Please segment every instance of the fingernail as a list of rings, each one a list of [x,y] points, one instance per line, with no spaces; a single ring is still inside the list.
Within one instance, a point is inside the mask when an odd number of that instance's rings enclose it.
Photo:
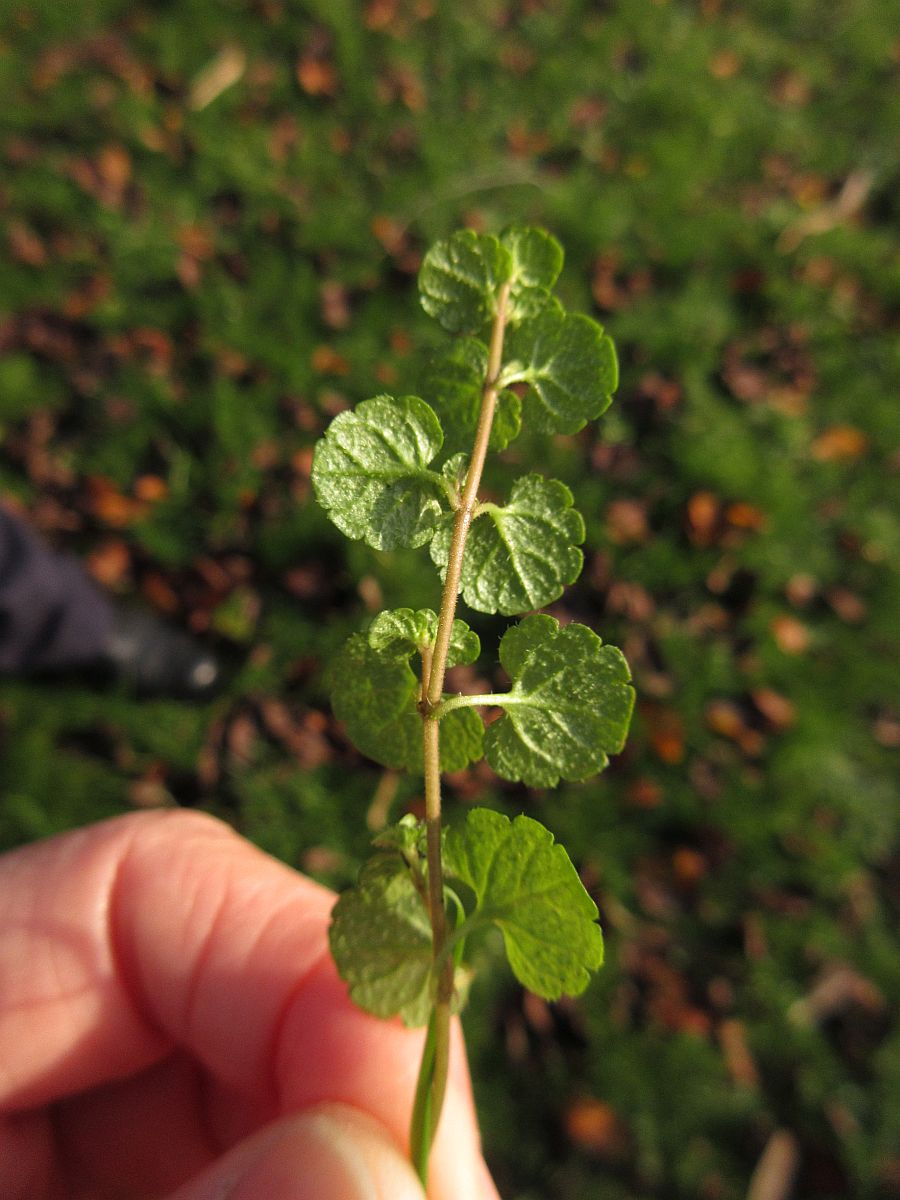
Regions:
[[[424,1200],[423,1193],[413,1170],[382,1126],[373,1119],[348,1106],[337,1104],[323,1104],[279,1122],[277,1131],[271,1129],[260,1154],[244,1164],[238,1179],[232,1176],[227,1191],[221,1193],[223,1200],[349,1200]]]

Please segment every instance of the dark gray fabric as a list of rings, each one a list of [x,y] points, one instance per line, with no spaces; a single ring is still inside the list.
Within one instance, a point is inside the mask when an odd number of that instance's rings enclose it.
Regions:
[[[7,674],[29,674],[65,670],[95,661],[101,655],[113,621],[113,610],[110,602],[75,560],[50,549],[18,518],[0,505],[0,672]]]

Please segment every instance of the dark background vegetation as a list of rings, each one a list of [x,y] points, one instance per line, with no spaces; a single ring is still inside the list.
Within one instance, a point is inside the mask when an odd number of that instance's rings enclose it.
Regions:
[[[200,805],[222,814],[263,847],[338,887],[351,880],[381,814],[417,807],[420,782],[387,777],[355,753],[329,714],[321,670],[344,637],[381,604],[437,604],[437,584],[419,555],[386,556],[343,541],[310,500],[311,447],[333,413],[378,391],[414,392],[424,354],[440,335],[416,306],[415,275],[424,246],[463,223],[493,231],[514,220],[545,224],[567,247],[563,298],[606,323],[621,350],[622,388],[601,425],[559,444],[524,437],[492,478],[534,465],[569,482],[587,521],[586,572],[553,611],[583,619],[627,652],[640,696],[628,749],[598,781],[545,794],[498,784],[481,768],[450,783],[451,811],[476,801],[537,815],[569,845],[603,913],[609,964],[581,1001],[548,1006],[520,993],[500,966],[477,986],[467,1025],[488,1156],[508,1200],[733,1200],[755,1187],[754,1200],[900,1197],[900,995],[897,756],[897,465],[900,279],[900,6],[896,0],[666,0],[614,3],[536,0],[308,0],[52,3],[7,3],[0,38],[0,408],[2,493],[56,544],[81,555],[103,584],[211,640],[232,664],[227,691],[206,707],[7,682],[0,693],[0,842],[5,847],[138,805]],[[499,619],[476,619],[491,678]]]

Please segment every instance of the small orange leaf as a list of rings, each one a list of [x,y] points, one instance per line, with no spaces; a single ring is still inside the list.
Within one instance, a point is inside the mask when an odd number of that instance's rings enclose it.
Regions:
[[[409,334],[405,329],[395,328],[390,335],[390,342],[391,350],[399,356],[404,356],[410,353],[413,343]]]
[[[738,528],[747,529],[756,532],[764,529],[767,522],[766,515],[758,508],[746,502],[737,502],[728,506],[726,513],[726,520],[732,525]]]
[[[634,781],[630,786],[627,793],[628,801],[633,807],[647,809],[657,808],[663,800],[663,793],[661,787],[651,779],[642,777]]]
[[[111,144],[102,149],[97,159],[97,170],[102,180],[112,191],[121,192],[131,180],[132,174],[132,165],[131,158],[128,152],[123,146]]]
[[[686,888],[692,888],[706,875],[708,868],[707,859],[698,851],[689,847],[678,847],[672,854],[672,865],[675,878],[679,885]]]
[[[121,584],[129,572],[131,561],[130,552],[126,543],[119,538],[112,538],[103,542],[94,549],[87,558],[87,565],[91,575],[106,587],[115,588]]]
[[[678,713],[671,709],[658,708],[648,713],[649,735],[651,746],[658,757],[667,764],[674,765],[683,761],[685,753],[683,723]]]
[[[738,706],[729,700],[720,699],[711,701],[707,706],[705,712],[705,717],[708,727],[715,733],[733,740],[737,740],[746,727]]]
[[[862,598],[847,588],[840,586],[836,586],[826,591],[826,599],[833,610],[840,619],[850,624],[857,624],[865,620],[868,614],[868,606]]]
[[[387,29],[396,21],[398,14],[398,7],[397,0],[371,0],[365,6],[363,19],[367,28],[374,31],[379,31]]]
[[[719,1042],[722,1050],[726,1068],[733,1081],[740,1086],[748,1088],[755,1088],[759,1086],[759,1074],[747,1042],[745,1028],[742,1022],[735,1018],[726,1018],[719,1025],[717,1030]]]
[[[818,581],[811,574],[800,572],[789,579],[785,589],[787,598],[792,605],[802,608],[811,603],[815,598],[819,589]]]
[[[124,528],[140,518],[147,508],[144,503],[121,493],[111,481],[103,477],[95,476],[87,479],[88,509],[93,517],[103,523],[114,528]]]
[[[868,448],[869,440],[865,434],[857,428],[846,425],[836,425],[825,430],[815,438],[811,446],[812,457],[819,461],[851,461],[862,456]]]
[[[605,1155],[616,1149],[622,1142],[622,1131],[619,1118],[610,1105],[593,1097],[583,1097],[572,1100],[565,1113],[565,1128],[567,1136],[571,1143],[581,1150],[600,1155]]]
[[[32,267],[43,267],[48,259],[47,250],[42,240],[30,227],[19,221],[11,221],[7,228],[7,237],[11,254],[14,260]]]
[[[334,96],[338,86],[338,77],[334,66],[326,60],[315,56],[304,56],[299,59],[296,68],[296,78],[303,91],[312,96]]]
[[[717,79],[730,79],[740,70],[740,59],[734,51],[726,49],[714,55],[709,64],[710,73]]]
[[[802,654],[808,648],[810,639],[809,631],[805,625],[794,617],[787,615],[781,615],[774,618],[771,623],[770,628],[777,644],[784,653],[794,655]]]
[[[720,501],[712,492],[702,491],[692,495],[688,501],[687,514],[689,529],[692,541],[701,546],[710,544],[713,539],[720,512]]]
[[[765,749],[765,739],[761,732],[751,728],[747,728],[743,730],[738,739],[738,743],[743,753],[750,758],[757,758],[761,756]]]
[[[62,310],[65,316],[76,320],[81,319],[91,313],[112,292],[113,284],[110,276],[102,272],[87,279],[83,285],[66,296],[62,306]]]
[[[645,542],[649,535],[649,529],[645,502],[637,499],[622,498],[611,501],[606,510],[606,532],[611,542],[617,545],[638,544]]]
[[[170,615],[176,613],[179,608],[179,598],[173,587],[161,573],[156,571],[151,571],[144,576],[141,582],[141,591],[146,600],[156,609]]]
[[[178,244],[189,256],[202,260],[208,259],[213,255],[215,248],[214,236],[210,229],[200,224],[188,224],[177,229],[175,237]]]
[[[320,304],[320,311],[323,322],[331,329],[346,329],[351,322],[351,311],[348,290],[339,280],[325,280],[321,285],[319,290]]]
[[[510,153],[517,157],[531,157],[546,152],[550,144],[548,136],[542,131],[535,131],[527,126],[521,119],[515,119],[508,127],[506,133],[506,140]]]
[[[138,477],[134,485],[134,492],[137,499],[150,503],[155,503],[165,498],[168,494],[168,486],[165,480],[157,476],[149,474]]]
[[[373,234],[387,252],[393,255],[399,254],[406,247],[406,232],[405,227],[388,215],[376,215],[371,222],[371,229]]]
[[[766,721],[777,730],[783,730],[788,728],[796,721],[796,709],[794,704],[788,699],[772,689],[762,686],[751,693],[754,704]]]
[[[311,362],[314,370],[322,374],[345,375],[350,371],[350,365],[347,359],[329,346],[321,345],[313,351]]]
[[[304,479],[310,478],[313,454],[313,449],[310,447],[304,447],[297,450],[291,455],[290,464],[293,471],[299,476]]]
[[[812,91],[811,84],[806,77],[795,71],[787,71],[776,77],[770,93],[777,104],[793,107],[800,107],[808,104]]]
[[[382,362],[374,365],[373,373],[378,382],[386,387],[391,387],[397,383],[399,377],[399,373],[397,369],[392,363]]]

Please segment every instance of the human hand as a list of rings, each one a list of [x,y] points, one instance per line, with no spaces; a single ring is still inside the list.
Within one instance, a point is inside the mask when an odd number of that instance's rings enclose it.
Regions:
[[[422,1034],[368,1016],[350,1002],[328,954],[326,929],[334,895],[256,850],[225,825],[197,812],[135,813],[23,848],[0,859],[0,1198],[19,1200],[423,1200],[421,1189],[404,1155]],[[461,1033],[455,1029],[447,1099],[431,1162],[429,1200],[499,1200],[481,1156]]]

